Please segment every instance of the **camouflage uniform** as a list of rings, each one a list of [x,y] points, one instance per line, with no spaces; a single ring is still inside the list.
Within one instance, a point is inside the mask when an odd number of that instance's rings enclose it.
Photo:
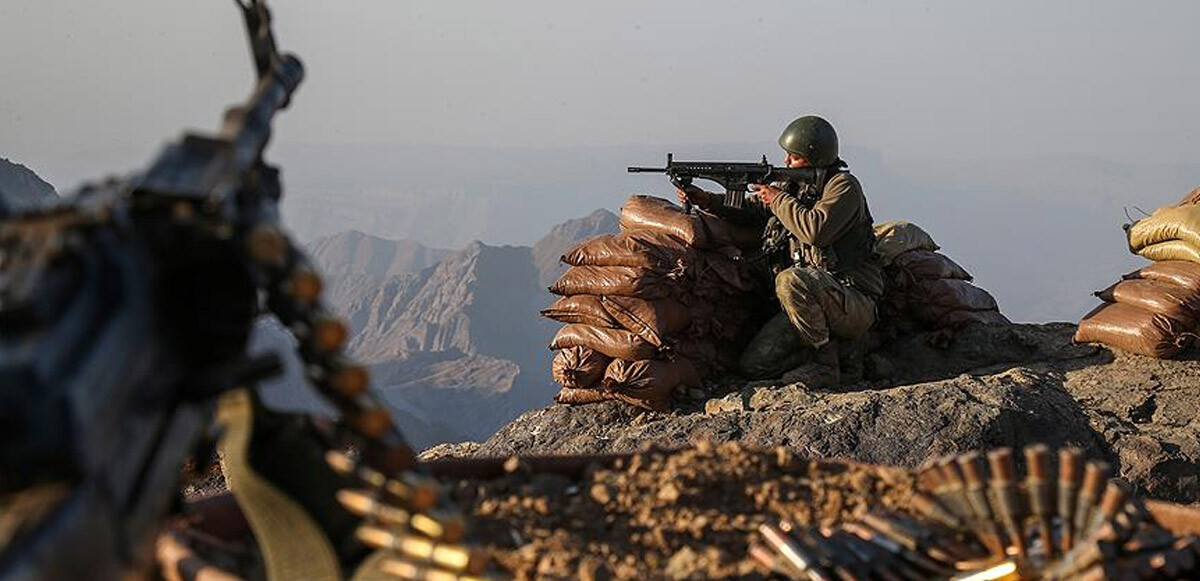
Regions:
[[[770,214],[765,226],[762,252],[752,258],[774,275],[775,289],[782,311],[755,336],[742,355],[741,364],[744,373],[752,377],[775,377],[805,361],[806,354],[836,338],[850,344],[861,343],[875,319],[875,301],[883,292],[882,266],[874,251],[873,221],[860,184],[850,173],[836,167],[818,184],[804,184],[794,193],[780,193],[769,207],[758,206],[761,217]],[[736,216],[725,208],[717,208],[716,212],[730,219],[744,221],[749,219],[745,211]]]

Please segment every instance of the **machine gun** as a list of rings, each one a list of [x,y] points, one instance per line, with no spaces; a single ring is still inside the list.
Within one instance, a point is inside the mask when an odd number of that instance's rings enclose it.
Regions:
[[[116,579],[146,572],[158,528],[178,502],[181,467],[188,458],[207,462],[216,402],[221,394],[248,386],[279,371],[277,356],[248,356],[246,342],[258,312],[268,309],[294,333],[311,383],[341,412],[340,436],[361,453],[361,464],[380,484],[413,468],[417,461],[381,403],[369,392],[366,369],[343,356],[349,330],[321,304],[321,280],[304,254],[288,239],[280,224],[278,206],[282,191],[278,169],[263,160],[274,116],[287,107],[304,74],[300,60],[277,50],[264,0],[238,0],[246,25],[256,73],[254,89],[246,102],[227,110],[216,135],[187,134],[165,147],[146,169],[127,178],[88,185],[56,206],[10,215],[0,225],[0,505],[0,579]]]
[[[710,180],[719,184],[725,189],[724,206],[738,208],[743,207],[750,185],[765,185],[780,182],[787,183],[792,192],[801,183],[809,183],[820,180],[820,174],[825,170],[812,168],[793,168],[777,167],[770,164],[764,154],[760,162],[688,161],[675,161],[672,154],[668,152],[666,165],[660,168],[640,167],[628,167],[628,173],[665,173],[673,185],[680,189],[686,189],[696,179]],[[684,206],[684,212],[690,212],[690,202]]]

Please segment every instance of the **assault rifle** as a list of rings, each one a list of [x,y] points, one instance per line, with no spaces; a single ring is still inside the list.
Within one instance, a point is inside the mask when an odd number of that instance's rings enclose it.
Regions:
[[[189,458],[205,462],[217,396],[234,388],[249,387],[280,369],[277,356],[249,356],[246,343],[255,318],[264,306],[294,333],[311,382],[341,411],[345,435],[377,473],[392,476],[415,466],[415,457],[377,399],[368,391],[366,369],[345,359],[342,352],[349,332],[320,302],[321,278],[280,226],[278,205],[282,192],[278,169],[263,160],[274,116],[287,106],[304,75],[300,60],[277,50],[264,0],[240,0],[257,79],[249,99],[227,111],[216,135],[187,134],[165,147],[143,172],[86,186],[55,207],[17,213],[0,222],[0,496],[0,579],[121,579],[147,572],[153,541],[166,515],[178,504],[181,466]]]
[[[795,188],[799,183],[817,180],[822,170],[811,168],[795,168],[777,167],[770,164],[764,154],[760,162],[688,161],[675,161],[672,154],[668,152],[666,165],[660,168],[640,167],[628,167],[628,173],[665,173],[673,185],[680,189],[686,189],[696,179],[710,180],[719,184],[725,189],[724,206],[742,208],[750,185],[765,185],[782,182],[792,185],[786,187]],[[690,212],[690,202],[684,205],[684,212]]]

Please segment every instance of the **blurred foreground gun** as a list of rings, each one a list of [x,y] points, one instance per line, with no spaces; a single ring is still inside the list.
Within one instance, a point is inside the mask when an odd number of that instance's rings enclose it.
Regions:
[[[696,179],[708,180],[720,184],[725,190],[724,206],[738,208],[743,207],[750,185],[764,185],[780,183],[792,184],[792,188],[799,183],[820,181],[824,169],[779,167],[771,165],[764,154],[760,162],[690,161],[675,161],[672,154],[668,152],[666,165],[660,168],[642,167],[628,167],[628,173],[665,173],[673,185],[680,189],[686,189]],[[684,204],[685,213],[690,211],[690,204]]]
[[[10,216],[0,224],[0,536],[0,579],[106,579],[146,573],[156,533],[179,499],[180,468],[188,458],[204,463],[212,457],[213,421],[219,397],[279,372],[278,356],[249,356],[246,343],[256,316],[264,306],[294,333],[310,380],[340,412],[339,441],[361,452],[356,460],[384,485],[418,481],[405,472],[414,469],[417,460],[379,401],[369,392],[367,370],[343,356],[349,329],[321,305],[321,280],[304,254],[288,239],[280,224],[278,206],[282,191],[278,169],[263,160],[274,116],[287,107],[304,74],[300,60],[277,50],[264,0],[239,0],[255,65],[256,83],[247,101],[226,111],[220,131],[214,135],[187,134],[164,148],[146,170],[129,177],[86,186],[60,205]],[[421,521],[427,530],[438,530],[431,517]],[[364,514],[360,501],[349,513]],[[474,556],[468,572],[480,571]]]

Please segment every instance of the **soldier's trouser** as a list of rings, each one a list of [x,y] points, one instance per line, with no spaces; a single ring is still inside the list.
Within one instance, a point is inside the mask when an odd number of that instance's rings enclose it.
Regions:
[[[764,326],[752,340],[744,352],[740,362],[743,373],[751,377],[775,377],[804,362],[805,347],[818,347],[833,339],[852,340],[864,337],[875,320],[875,305],[873,300],[856,289],[842,284],[827,272],[805,267],[792,267],[776,275],[776,293],[783,311]]]

